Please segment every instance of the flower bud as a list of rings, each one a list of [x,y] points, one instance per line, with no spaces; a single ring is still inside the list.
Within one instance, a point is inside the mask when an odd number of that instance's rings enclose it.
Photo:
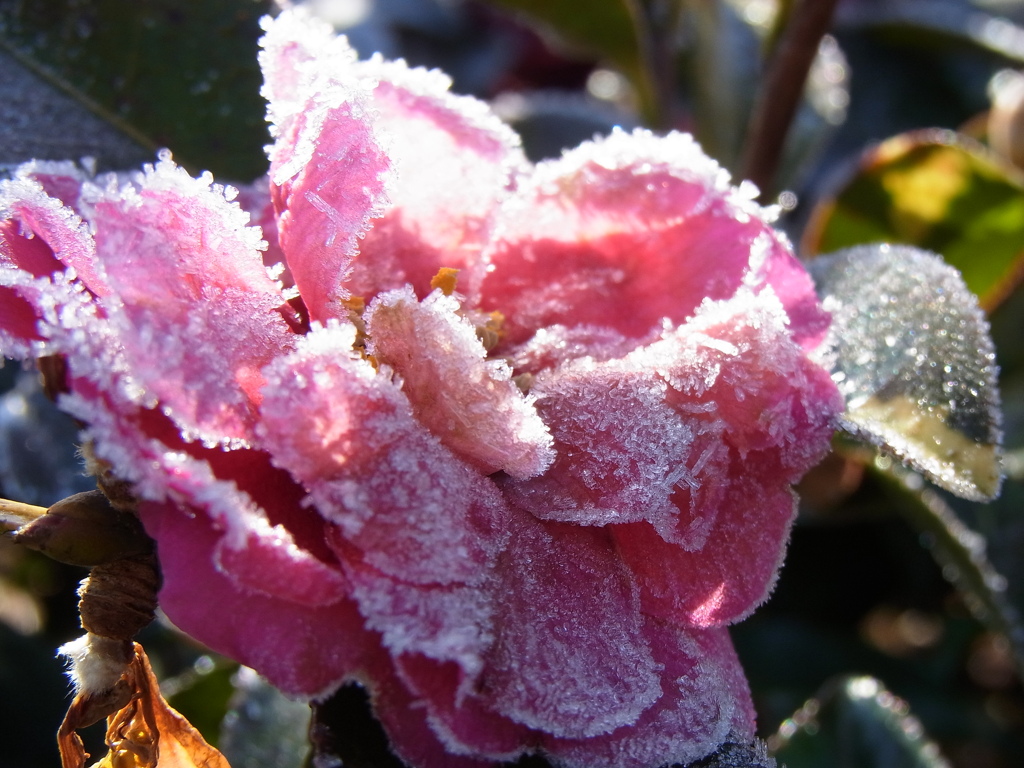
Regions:
[[[63,563],[82,566],[93,566],[111,562],[123,558],[152,551],[152,544],[137,518],[130,514],[116,510],[101,491],[91,491],[73,495],[52,505],[45,515],[22,527],[14,535],[15,541]]]

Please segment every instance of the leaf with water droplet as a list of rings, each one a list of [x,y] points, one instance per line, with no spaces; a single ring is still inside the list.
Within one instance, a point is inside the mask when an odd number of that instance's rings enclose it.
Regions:
[[[919,721],[910,714],[906,703],[891,693],[875,678],[864,676],[848,676],[828,682],[819,693],[783,723],[778,733],[769,739],[769,745],[774,747],[776,760],[790,768],[813,768],[826,765],[835,765],[839,755],[851,765],[870,765],[879,768],[949,768],[950,764],[941,754],[934,742],[927,738]]]
[[[833,378],[847,401],[841,423],[848,432],[888,451],[947,490],[967,499],[988,500],[998,495],[1002,479],[1000,463],[1001,413],[994,351],[987,322],[957,271],[936,255],[908,246],[873,245],[856,247],[814,260],[810,266],[819,295],[834,319],[826,345],[832,360]]]

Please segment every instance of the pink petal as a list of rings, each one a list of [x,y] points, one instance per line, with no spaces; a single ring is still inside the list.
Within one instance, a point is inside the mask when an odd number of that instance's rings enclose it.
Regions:
[[[367,313],[368,350],[379,362],[390,366],[402,379],[402,389],[419,421],[455,454],[485,475],[501,470],[515,477],[529,477],[543,472],[554,458],[549,431],[531,403],[512,381],[510,368],[503,361],[489,360],[471,321],[460,313],[459,301],[436,290],[420,304],[410,288],[385,293],[373,301]]]
[[[642,621],[633,589],[605,530],[538,521],[524,512],[515,516],[510,545],[500,560],[502,612],[496,616],[497,638],[482,686],[493,709],[512,720],[555,736],[570,738],[595,736],[632,723],[660,696],[658,667],[641,632]]]
[[[380,633],[382,643],[394,657],[425,657],[441,663],[451,662],[458,671],[460,692],[471,690],[483,667],[483,656],[493,640],[491,595],[476,586],[411,584],[382,573],[363,562],[356,551],[338,535],[337,544],[344,563],[345,571],[352,588],[351,593],[366,620],[367,628]]]
[[[622,558],[639,584],[643,611],[666,620],[706,628],[733,623],[746,617],[768,597],[775,583],[796,509],[796,498],[787,485],[766,485],[762,478],[745,477],[746,463],[738,460],[731,469],[721,506],[703,548],[691,552],[667,542],[645,522],[614,528],[613,535]]]
[[[585,740],[547,740],[546,750],[562,768],[656,768],[667,765],[688,764],[713,752],[727,740],[748,744],[754,738],[754,714],[746,681],[726,630],[700,630],[687,632],[649,620],[643,629],[658,663],[663,665],[661,675],[663,694],[655,704],[641,715],[635,724]]]
[[[300,146],[312,145],[311,156],[294,176],[287,176],[278,165],[292,158],[282,150],[272,163],[271,171],[278,217],[279,238],[291,272],[313,320],[321,321],[348,316],[343,302],[351,293],[345,285],[359,240],[369,226],[371,217],[381,212],[384,199],[384,176],[389,167],[389,160],[379,147],[356,95],[333,94],[330,105],[302,115],[294,126],[294,143]],[[293,139],[293,134],[287,134],[279,143]]]
[[[827,372],[807,357],[791,338],[784,310],[770,289],[757,295],[744,288],[728,301],[703,303],[693,318],[654,343],[637,348],[621,359],[597,363],[585,357],[537,377],[538,408],[554,434],[559,458],[543,477],[507,486],[514,499],[541,517],[594,524],[648,520],[665,539],[691,549],[700,548],[717,511],[732,450],[744,457],[756,450],[767,482],[793,484],[827,452],[834,421],[842,406]]]
[[[263,408],[263,443],[279,464],[305,485],[320,514],[338,526],[345,538],[363,552],[366,562],[385,573],[413,583],[478,584],[484,579],[506,538],[506,507],[494,484],[457,459],[414,419],[407,400],[394,382],[364,361],[353,359],[354,330],[349,325],[314,329],[294,353],[269,366]]]
[[[292,275],[313,321],[348,317],[343,301],[351,295],[345,286],[360,239],[369,227],[371,218],[382,214],[387,200],[384,186],[392,165],[376,134],[369,102],[371,85],[360,80],[353,71],[354,54],[342,38],[329,38],[322,23],[314,22],[304,12],[287,12],[268,24],[261,61],[266,78],[265,93],[271,100],[269,110],[276,142],[270,149],[272,194],[278,214],[279,240]]]
[[[108,381],[115,378],[111,371],[113,361],[118,355],[114,332],[105,321],[104,310],[94,299],[96,294],[106,291],[105,280],[96,261],[95,245],[89,229],[76,212],[45,192],[42,186],[26,173],[36,164],[29,164],[19,169],[15,180],[0,182],[0,291],[5,299],[0,314],[0,336],[5,354],[17,357],[36,357],[53,354],[67,354],[74,373]]]
[[[668,384],[667,402],[679,411],[702,414],[708,428],[721,429],[723,439],[742,459],[759,450],[758,462],[749,462],[764,478],[794,484],[827,453],[836,420],[844,405],[827,371],[809,357],[793,340],[784,308],[770,288],[756,294],[744,288],[728,301],[704,303],[691,321],[646,348],[636,349],[630,356],[638,366],[657,370]]]
[[[538,329],[529,340],[502,351],[507,353],[515,371],[534,374],[547,370],[552,370],[569,361],[584,357],[596,362],[601,362],[623,357],[637,346],[639,340],[628,338],[611,328],[596,326],[573,326],[554,325]],[[652,333],[650,340],[656,339],[658,334]]]
[[[210,186],[210,178],[193,179],[166,158],[138,180],[139,186],[106,191],[96,202],[93,222],[97,232],[97,249],[111,287],[121,304],[111,316],[119,330],[130,368],[149,398],[155,398],[189,436],[228,442],[250,439],[262,379],[260,368],[291,345],[292,337],[280,309],[284,300],[277,285],[268,276],[259,253],[262,245],[258,230],[247,227],[249,216],[225,199],[222,188]]]
[[[410,283],[421,296],[429,293],[430,280],[440,267],[474,267],[491,231],[493,212],[525,162],[516,136],[481,101],[449,94],[450,82],[444,75],[377,59],[358,63],[342,38],[332,38],[324,26],[293,10],[268,23],[262,59],[276,144],[271,151],[271,173],[280,220],[281,241],[297,284],[315,321],[346,316],[341,301],[351,294],[368,297]]]
[[[408,68],[404,62],[387,62],[378,57],[355,65],[360,76],[376,83],[372,97],[376,130],[394,166],[395,180],[389,191],[392,206],[375,222],[360,246],[360,255],[354,265],[349,288],[357,295],[369,296],[410,283],[420,297],[430,293],[430,280],[440,267],[462,268],[477,266],[482,249],[490,237],[497,205],[507,194],[525,163],[518,138],[482,101],[449,93],[451,81],[440,72]]]
[[[791,254],[776,253],[770,258],[761,272],[764,282],[771,286],[785,308],[794,340],[806,350],[811,351],[819,347],[827,333],[830,322],[830,316],[819,303],[811,277],[803,265]]]
[[[727,174],[703,153],[688,135],[674,133],[660,138],[641,130],[628,135],[620,131],[603,140],[584,144],[555,161],[542,163],[502,212],[497,239],[488,252],[492,269],[482,283],[482,308],[505,313],[510,343],[523,342],[534,330],[553,325],[606,327],[640,340],[661,327],[663,318],[676,325],[691,315],[705,298],[722,299],[732,295],[744,280],[763,280],[759,273],[779,259],[793,260],[786,241],[769,226],[765,212],[750,201],[746,190],[730,188]]]
[[[44,338],[37,329],[38,317],[32,302],[22,296],[18,290],[8,286],[0,286],[0,346],[7,357],[27,357],[30,353],[30,342],[43,340]]]
[[[57,271],[48,277],[36,277],[17,266],[9,267],[0,264],[0,292],[4,299],[0,313],[0,339],[5,356],[25,359],[60,354],[75,358],[83,370],[94,370],[109,362],[117,354],[108,354],[104,346],[113,336],[92,296],[70,272]],[[113,375],[106,369],[101,376],[109,380]],[[0,241],[0,251],[4,250],[4,243]]]
[[[191,508],[191,513],[208,518],[220,531],[221,537],[211,554],[217,568],[241,588],[309,607],[328,605],[342,599],[349,592],[349,585],[333,557],[323,560],[299,545],[289,528],[272,522],[269,514],[231,480],[216,478],[209,462],[169,453],[159,458],[166,478],[168,495]],[[304,527],[323,533],[323,523],[313,510],[303,510],[308,521],[292,521],[305,523]],[[270,500],[277,504],[293,502],[297,506],[299,501],[287,490],[292,484],[285,479],[285,493],[275,493]],[[267,469],[270,474],[276,474],[268,464]]]
[[[703,303],[693,318],[657,342],[634,350],[622,359],[598,363],[583,357],[537,378],[538,409],[554,435],[558,457],[550,470],[539,478],[503,484],[510,499],[540,517],[593,525],[628,524],[614,529],[626,561],[639,576],[645,609],[665,618],[710,626],[744,617],[765,598],[775,578],[789,530],[794,505],[789,487],[827,452],[834,418],[842,406],[827,372],[809,359],[790,337],[783,308],[770,289],[756,295],[744,288],[728,301]]]
[[[252,450],[221,451],[184,441],[175,425],[159,411],[141,409],[129,403],[118,404],[86,380],[72,381],[73,395],[62,399],[62,404],[72,413],[89,421],[87,432],[96,455],[116,466],[119,479],[132,482],[134,493],[141,498],[162,502],[168,499],[212,521],[221,535],[210,555],[219,570],[233,580],[239,588],[313,607],[338,602],[350,588],[334,555],[325,542],[324,522],[316,513],[301,506],[305,493],[285,472],[272,466],[268,455]]]
[[[0,266],[22,270],[35,277],[44,277],[63,270],[65,265],[56,258],[50,246],[42,237],[36,236],[26,221],[18,221],[12,217],[0,222]]]
[[[80,215],[79,202],[83,185],[91,181],[94,174],[86,172],[72,161],[32,160],[19,166],[15,172],[15,178],[32,180],[38,183],[49,196],[54,198]],[[83,164],[87,169],[90,165],[87,159]]]
[[[5,263],[24,269],[37,277],[48,276],[72,266],[79,278],[93,293],[100,295],[106,292],[105,281],[96,262],[95,246],[88,227],[73,209],[64,205],[59,199],[49,196],[40,183],[30,178],[17,178],[4,183],[0,191],[0,215],[4,220],[0,227],[0,265]]]
[[[659,342],[630,354],[637,362],[658,371],[669,385],[666,402],[678,411],[699,417],[703,429],[729,448],[729,460],[720,455],[705,467],[699,484],[716,486],[721,494],[712,506],[689,499],[689,509],[679,502],[682,523],[690,515],[706,521],[704,537],[675,550],[670,529],[653,519],[657,532],[641,524],[614,531],[624,558],[639,578],[645,610],[675,621],[683,620],[705,628],[742,619],[769,595],[781,562],[795,505],[790,486],[826,454],[841,400],[826,371],[805,357],[802,349],[789,339],[784,311],[770,289],[756,295],[742,289],[731,301],[704,304],[694,319]]]
[[[237,200],[242,209],[250,214],[252,225],[259,227],[267,247],[263,254],[263,261],[268,270],[278,270],[282,273],[279,279],[286,288],[294,288],[294,279],[287,269],[286,258],[279,241],[278,224],[271,194],[269,177],[263,177],[251,184],[238,187],[238,195]]]
[[[491,760],[482,760],[471,753],[459,748],[456,743],[439,736],[432,724],[423,700],[415,696],[396,674],[386,654],[380,654],[369,668],[368,680],[374,712],[387,733],[392,751],[408,765],[418,768],[495,768]]]
[[[665,404],[667,386],[654,370],[617,361],[597,363],[586,357],[538,378],[533,391],[538,397],[538,411],[554,435],[556,460],[545,474],[522,482],[507,482],[502,485],[511,501],[541,518],[596,526],[666,518],[673,522],[679,515],[672,501],[680,489],[696,482],[687,466],[698,460],[692,449],[696,436],[690,421]]]
[[[282,10],[276,17],[264,16],[260,22],[266,33],[260,41],[261,50],[258,57],[264,81],[261,93],[268,102],[267,115],[272,136],[276,138],[287,132],[292,122],[305,106],[308,98],[316,93],[314,83],[320,77],[330,78],[333,70],[343,70],[355,61],[356,55],[344,37],[338,37],[330,25],[300,6]]]
[[[451,753],[478,755],[494,761],[512,761],[538,745],[542,738],[541,734],[496,713],[488,707],[484,695],[466,691],[464,675],[455,663],[441,663],[421,655],[406,655],[396,661],[399,677],[413,694],[422,700],[421,709],[425,709],[430,727]]]
[[[220,537],[209,519],[201,515],[193,517],[168,504],[145,503],[140,511],[148,532],[157,539],[164,584],[159,596],[160,604],[175,625],[209,647],[260,671],[270,682],[288,694],[299,696],[324,696],[332,690],[362,667],[377,641],[363,629],[356,605],[347,599],[316,608],[244,589],[215,567],[211,555]]]

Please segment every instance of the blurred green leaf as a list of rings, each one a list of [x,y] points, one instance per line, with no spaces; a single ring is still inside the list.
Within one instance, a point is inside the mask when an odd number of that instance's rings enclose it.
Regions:
[[[896,508],[909,524],[921,534],[923,542],[930,550],[942,569],[943,576],[959,590],[973,615],[991,630],[1005,636],[1009,640],[1020,676],[1024,680],[1024,624],[1019,613],[1007,597],[1007,581],[989,562],[986,539],[966,526],[939,494],[925,486],[920,477],[900,468],[890,466],[879,473],[887,492],[897,503]]]
[[[180,163],[246,182],[265,172],[266,161],[261,147],[268,141],[256,54],[260,16],[271,8],[270,0],[207,0],[199,4],[182,0],[45,0],[30,3],[0,0],[0,40],[13,55],[110,121],[130,128],[140,144],[170,147]]]
[[[488,0],[491,4],[511,10],[554,31],[562,41],[610,63],[628,77],[638,90],[648,112],[652,111],[652,91],[648,76],[643,67],[635,28],[626,3],[621,0],[589,0],[584,6],[574,0]]]
[[[909,712],[909,707],[873,677],[851,676],[830,682],[822,691],[782,724],[778,733],[768,742],[775,747],[775,758],[790,768],[948,768],[949,764],[941,755],[936,745],[926,737],[920,724]]]
[[[825,253],[855,245],[881,242],[904,243],[939,253],[962,274],[969,290],[978,296],[983,308],[990,311],[1008,297],[1024,275],[1024,178],[980,145],[949,131],[918,131],[891,138],[865,154],[852,177],[833,198],[821,201],[813,212],[802,243],[805,254]]]
[[[739,172],[740,158],[761,69],[761,43],[752,26],[744,22],[733,7],[726,3],[688,3],[686,25],[690,40],[683,61],[686,83],[693,100],[694,132],[703,149],[734,173]]]
[[[997,496],[1001,485],[1000,444],[1001,411],[996,380],[995,354],[987,323],[958,273],[933,253],[905,246],[874,245],[846,249],[811,262],[810,269],[824,306],[833,314],[826,345],[833,360],[832,376],[847,404],[840,424],[851,434],[887,450],[946,489],[962,497],[981,501]]]
[[[638,47],[631,18],[624,3],[619,0],[591,0],[583,6],[573,0],[489,0],[492,4],[511,9],[550,26],[564,41],[584,48],[614,63],[628,72],[635,72],[638,65]]]
[[[243,667],[233,677],[234,693],[222,724],[219,746],[233,768],[299,768],[304,765],[310,748],[308,735],[311,713],[308,703],[291,700],[257,675],[253,670]]]
[[[1015,10],[1020,14],[1019,4],[1014,10],[1012,1],[1004,3],[973,0],[860,0],[846,3],[841,19],[847,24],[869,29],[878,34],[916,46],[926,46],[944,49],[972,47],[1017,62],[1024,62],[1024,28],[1005,15]]]
[[[232,678],[238,668],[238,663],[206,655],[199,657],[191,669],[162,683],[160,689],[170,705],[180,712],[203,736],[210,745],[217,747],[221,723],[228,709],[228,702],[234,691]]]

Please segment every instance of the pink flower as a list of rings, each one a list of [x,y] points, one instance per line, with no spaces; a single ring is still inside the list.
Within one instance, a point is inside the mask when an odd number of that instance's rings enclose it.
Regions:
[[[61,406],[86,424],[85,436],[140,499],[139,515],[157,543],[164,577],[161,605],[183,631],[256,669],[287,693],[320,698],[353,679],[365,685],[396,752],[414,767],[478,766],[538,751],[562,766],[653,766],[701,758],[727,740],[750,741],[754,730],[749,692],[726,630],[764,600],[776,578],[794,511],[793,483],[824,455],[841,401],[813,352],[828,324],[809,279],[764,211],[685,135],[615,134],[530,168],[511,133],[478,101],[450,95],[445,76],[378,59],[358,63],[345,42],[295,11],[268,23],[262,58],[274,136],[269,183],[241,194],[261,233],[228,189],[189,176],[168,157],[134,176],[90,178],[69,164],[29,163],[0,189],[0,340],[11,357],[63,355],[70,373]],[[453,291],[450,275],[430,285],[441,268],[460,269]],[[269,276],[263,260],[287,265]]]

